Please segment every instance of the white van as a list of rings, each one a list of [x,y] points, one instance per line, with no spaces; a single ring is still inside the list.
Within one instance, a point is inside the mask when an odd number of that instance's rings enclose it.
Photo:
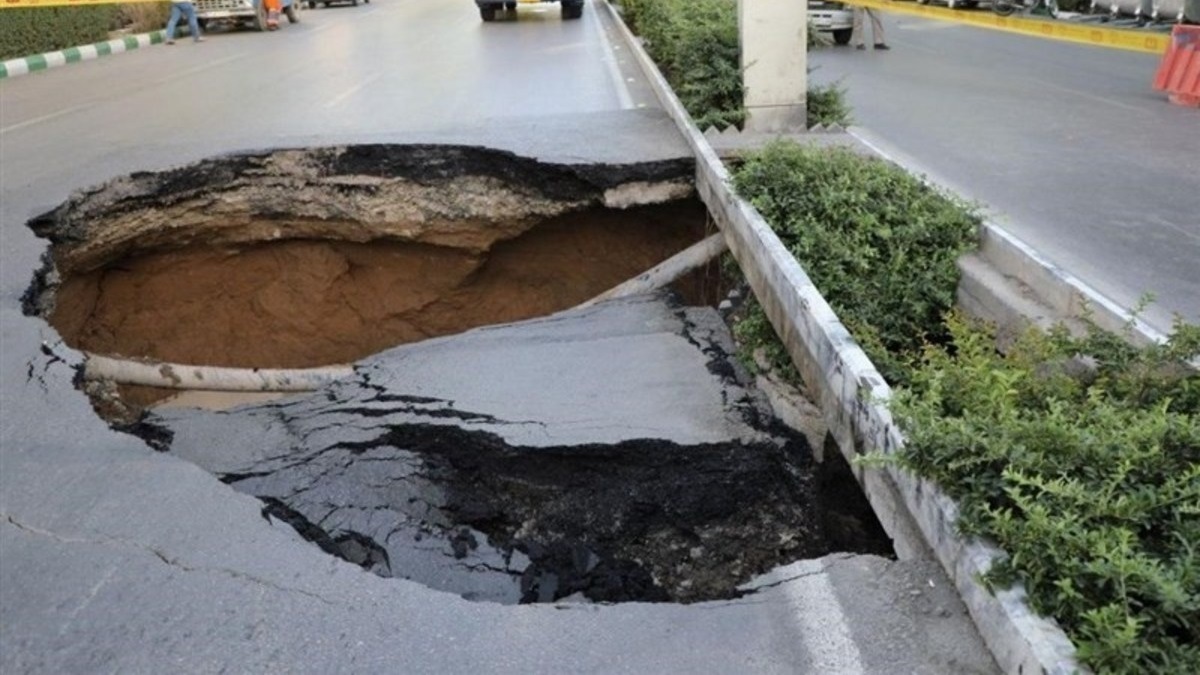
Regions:
[[[835,43],[839,45],[848,45],[852,37],[853,19],[852,8],[840,2],[825,0],[808,0],[808,18],[813,28],[824,33],[831,33]]]

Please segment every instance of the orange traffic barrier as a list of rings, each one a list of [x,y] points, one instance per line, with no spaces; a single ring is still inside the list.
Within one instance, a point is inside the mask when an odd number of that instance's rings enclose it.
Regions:
[[[1186,106],[1200,107],[1200,26],[1175,25],[1170,44],[1164,56],[1154,81],[1154,88],[1168,93],[1169,100],[1173,103]]]

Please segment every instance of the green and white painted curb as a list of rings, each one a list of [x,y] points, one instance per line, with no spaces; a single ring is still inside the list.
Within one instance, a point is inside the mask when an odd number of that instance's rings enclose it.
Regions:
[[[163,42],[165,32],[160,30],[92,44],[4,61],[0,66],[0,80],[75,62],[90,60],[103,56],[120,53]]]

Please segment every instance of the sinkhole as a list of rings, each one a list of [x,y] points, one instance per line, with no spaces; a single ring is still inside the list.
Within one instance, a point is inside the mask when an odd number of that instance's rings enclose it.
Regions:
[[[552,164],[478,147],[373,145],[287,150],[224,156],[168,171],[133,174],[81,193],[30,223],[52,245],[25,298],[26,311],[43,316],[76,350],[120,359],[246,369],[307,368],[354,363],[343,378],[314,391],[269,401],[234,396],[208,411],[174,389],[88,380],[84,387],[101,415],[166,452],[195,463],[235,489],[263,501],[262,515],[330,553],[383,577],[400,577],[475,600],[510,603],[562,601],[698,601],[739,596],[739,586],[777,565],[840,550],[890,555],[890,546],[843,462],[816,463],[804,437],[778,425],[736,358],[728,328],[714,307],[730,289],[716,261],[698,267],[660,292],[573,309],[703,239],[713,231],[705,209],[692,193],[690,159],[623,165]]]

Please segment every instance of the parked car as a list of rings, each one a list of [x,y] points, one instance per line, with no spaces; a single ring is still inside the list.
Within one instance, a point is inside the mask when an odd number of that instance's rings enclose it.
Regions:
[[[834,42],[839,45],[845,45],[849,43],[852,37],[853,19],[852,9],[841,2],[829,0],[808,0],[808,17],[812,26],[820,32],[832,34]]]
[[[581,18],[584,4],[584,0],[476,0],[482,20],[486,22],[494,21],[499,10],[513,11],[518,4],[538,2],[561,2],[562,19],[567,20]]]
[[[319,3],[320,4],[327,9],[331,4],[338,3],[347,3],[356,6],[359,4],[359,0],[307,0],[307,5],[309,9],[315,9]],[[363,0],[363,2],[369,4],[370,0]]]
[[[207,28],[207,24],[219,22],[244,23],[259,31],[267,31],[267,10],[260,0],[194,0],[197,18],[202,28]],[[297,13],[299,0],[281,0],[282,12],[291,24],[300,21]]]

